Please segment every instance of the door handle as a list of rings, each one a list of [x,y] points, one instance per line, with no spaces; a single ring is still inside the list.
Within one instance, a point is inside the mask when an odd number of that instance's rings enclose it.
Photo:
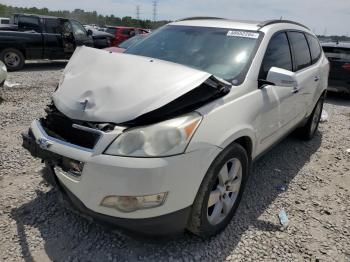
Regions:
[[[294,94],[299,92],[299,88],[297,87],[293,87],[292,92]]]
[[[315,76],[314,79],[315,82],[319,81],[320,78],[317,76]]]

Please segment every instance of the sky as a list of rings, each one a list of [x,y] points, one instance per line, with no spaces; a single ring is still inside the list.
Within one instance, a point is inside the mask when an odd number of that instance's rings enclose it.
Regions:
[[[158,0],[157,19],[172,20],[193,16],[211,16],[238,19],[251,20],[263,20],[280,18],[294,20],[305,24],[317,34],[325,34],[350,35],[350,0],[247,0]],[[96,11],[101,14],[108,15],[112,14],[119,17],[126,16],[136,17],[136,6],[139,5],[142,19],[153,19],[152,10],[152,0],[1,0],[1,4],[23,7],[46,7],[51,10],[73,10],[77,8],[87,11]]]

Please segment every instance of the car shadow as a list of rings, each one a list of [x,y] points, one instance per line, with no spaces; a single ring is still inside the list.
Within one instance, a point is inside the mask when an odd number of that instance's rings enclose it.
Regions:
[[[346,106],[350,107],[350,94],[344,94],[342,93],[330,92],[328,90],[326,99],[325,101],[326,103],[338,106]]]
[[[52,71],[62,69],[67,65],[67,61],[65,60],[55,61],[37,60],[39,61],[30,62],[26,63],[24,67],[22,68],[20,72],[25,72],[44,71]]]
[[[313,140],[307,142],[301,141],[293,136],[287,138],[261,158],[255,162],[240,207],[226,230],[209,240],[204,240],[187,233],[183,235],[165,239],[146,239],[139,237],[133,237],[116,232],[112,232],[65,209],[57,202],[58,196],[56,189],[52,189],[47,192],[37,191],[37,197],[31,201],[18,208],[12,209],[11,216],[16,222],[23,258],[27,261],[39,260],[36,253],[30,253],[30,248],[33,244],[27,228],[39,231],[44,244],[43,254],[53,261],[73,260],[78,261],[103,261],[166,260],[177,259],[200,260],[205,253],[207,259],[222,261],[233,251],[238,244],[244,232],[253,226],[261,231],[268,231],[272,233],[280,230],[279,224],[273,219],[269,221],[261,219],[263,213],[282,192],[275,188],[282,184],[287,186],[293,179],[299,172],[321,145],[322,134],[318,131]],[[229,241],[230,245],[219,245]],[[278,214],[270,214],[274,217]]]

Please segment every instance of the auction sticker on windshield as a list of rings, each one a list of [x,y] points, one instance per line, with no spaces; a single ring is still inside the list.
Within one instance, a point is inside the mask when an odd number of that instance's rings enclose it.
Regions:
[[[252,38],[257,39],[259,37],[259,33],[250,32],[244,31],[235,31],[231,30],[227,32],[227,36],[232,36],[248,38]]]

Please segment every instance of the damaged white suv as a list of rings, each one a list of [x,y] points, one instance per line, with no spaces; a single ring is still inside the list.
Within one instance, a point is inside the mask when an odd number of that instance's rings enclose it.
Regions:
[[[327,86],[329,65],[316,37],[309,29],[295,22],[280,20],[260,22],[235,21],[215,18],[191,18],[168,24],[130,48],[123,55],[85,47],[78,48],[69,62],[57,89],[52,96],[53,103],[47,107],[47,116],[32,123],[28,133],[23,135],[23,144],[34,156],[43,159],[52,171],[50,178],[62,192],[65,199],[82,213],[92,218],[130,230],[148,234],[168,234],[186,229],[205,238],[220,232],[228,224],[240,202],[252,161],[293,130],[298,129],[299,136],[310,140],[317,129]]]

